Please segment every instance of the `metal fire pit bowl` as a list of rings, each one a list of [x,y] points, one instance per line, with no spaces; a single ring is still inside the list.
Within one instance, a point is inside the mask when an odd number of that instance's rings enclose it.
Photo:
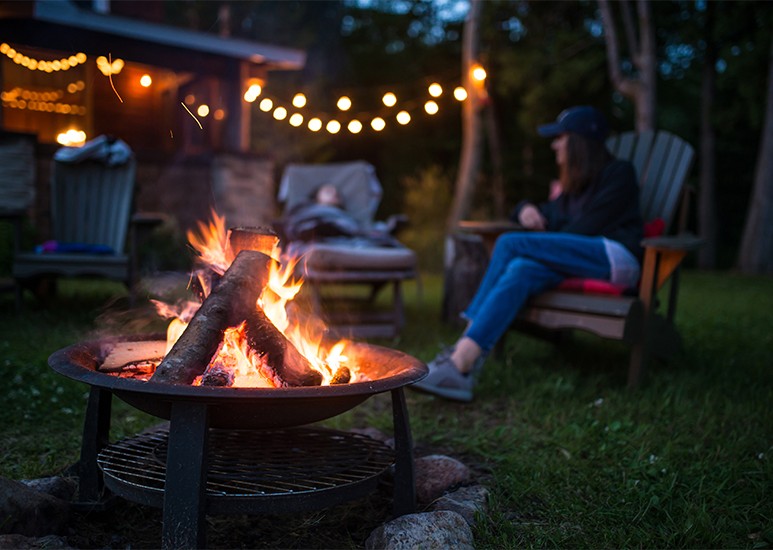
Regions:
[[[97,370],[116,343],[129,341],[146,342],[160,339],[155,336],[127,337],[87,341],[59,350],[50,356],[48,362],[52,369],[69,378],[109,391],[135,408],[164,419],[170,419],[172,404],[179,402],[191,402],[208,405],[210,427],[256,429],[298,426],[319,421],[336,416],[356,406],[374,395],[403,387],[424,378],[428,371],[424,363],[402,352],[375,345],[352,342],[345,349],[351,365],[356,365],[373,380],[326,386],[274,388],[246,388],[195,386],[149,382],[102,373]]]

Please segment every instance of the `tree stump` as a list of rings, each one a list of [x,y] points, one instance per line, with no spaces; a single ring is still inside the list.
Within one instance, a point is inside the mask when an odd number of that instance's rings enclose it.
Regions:
[[[446,249],[444,275],[444,286],[441,318],[443,322],[456,326],[460,326],[464,324],[460,316],[471,300],[475,293],[486,269],[489,258],[482,240],[479,235],[464,233],[456,233],[446,237]]]

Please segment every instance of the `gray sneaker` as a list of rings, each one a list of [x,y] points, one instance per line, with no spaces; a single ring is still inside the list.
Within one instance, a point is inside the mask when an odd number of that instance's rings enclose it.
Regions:
[[[429,374],[423,379],[409,387],[450,400],[466,402],[472,401],[475,382],[473,377],[459,372],[448,355],[441,354],[428,364]]]

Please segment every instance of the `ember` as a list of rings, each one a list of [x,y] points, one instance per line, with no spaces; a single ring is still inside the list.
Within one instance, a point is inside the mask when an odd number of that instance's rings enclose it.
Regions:
[[[189,231],[187,237],[198,256],[193,278],[200,291],[201,302],[187,302],[174,305],[155,302],[159,314],[171,320],[167,330],[167,344],[165,353],[151,370],[152,358],[133,358],[119,366],[116,358],[108,357],[110,367],[99,370],[166,383],[196,385],[248,387],[282,387],[345,384],[366,379],[355,365],[350,365],[345,354],[346,341],[341,341],[327,349],[323,346],[324,324],[310,313],[293,307],[294,317],[288,313],[288,305],[300,291],[303,282],[294,280],[295,258],[281,265],[277,236],[271,230],[254,228],[226,229],[225,219],[214,212],[211,223],[199,223],[198,232]]]

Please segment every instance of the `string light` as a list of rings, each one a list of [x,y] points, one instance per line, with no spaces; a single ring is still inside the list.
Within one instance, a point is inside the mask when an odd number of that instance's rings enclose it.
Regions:
[[[286,120],[292,126],[298,128],[305,126],[312,132],[319,132],[324,128],[329,134],[338,134],[344,127],[352,134],[360,134],[366,127],[375,132],[382,132],[388,125],[382,113],[378,115],[360,111],[348,121],[336,120],[332,114],[305,115],[299,112],[290,114],[282,105],[283,101],[279,101],[265,96],[258,105],[261,111],[272,114],[274,120]],[[437,99],[445,94],[444,86],[437,82],[431,82],[424,91],[431,97],[423,100],[416,98],[400,102],[395,92],[389,91],[381,95],[381,104],[390,109],[396,106],[400,109],[394,116],[397,123],[402,126],[409,125],[422,108],[425,114],[432,116],[440,112],[441,106]],[[470,70],[470,77],[475,88],[481,87],[487,76],[484,68],[476,63]],[[251,78],[247,83],[248,87],[244,95],[245,101],[254,102],[263,91],[262,87]],[[339,113],[350,111],[353,105],[352,99],[345,94],[336,99],[335,107]],[[308,109],[308,99],[304,93],[294,93],[290,102],[295,109]],[[458,102],[466,101],[470,96],[469,91],[462,86],[455,86],[451,95]],[[370,122],[363,123],[362,118]]]
[[[152,83],[152,79],[150,75],[146,74],[144,74],[140,79],[140,85],[143,87],[149,87]]]
[[[111,62],[104,56],[99,56],[96,60],[97,67],[104,76],[116,75],[120,73],[123,68],[125,63],[121,58],[117,58]]]
[[[382,98],[382,101],[385,106],[389,107],[393,107],[397,102],[397,98],[395,94],[391,92],[387,92]]]
[[[197,109],[197,114],[201,117],[203,118],[209,115],[210,109],[208,105],[205,104],[201,104]]]
[[[25,55],[18,51],[7,43],[3,42],[0,46],[0,53],[5,55],[16,64],[24,67],[32,71],[36,70],[49,73],[60,71],[65,71],[84,63],[87,61],[87,57],[84,53],[80,52],[74,55],[50,61],[46,60],[39,60]]]

